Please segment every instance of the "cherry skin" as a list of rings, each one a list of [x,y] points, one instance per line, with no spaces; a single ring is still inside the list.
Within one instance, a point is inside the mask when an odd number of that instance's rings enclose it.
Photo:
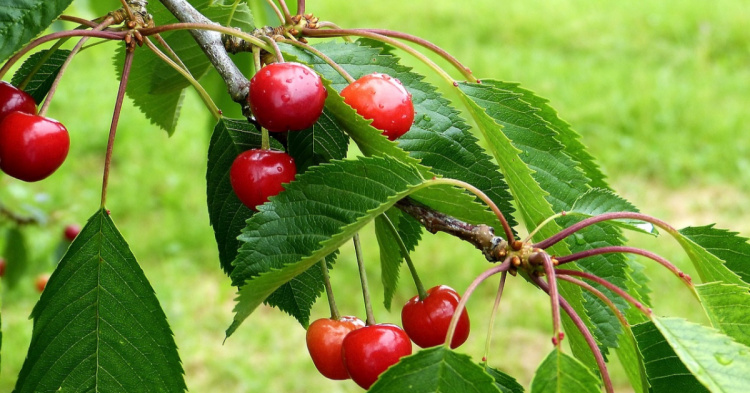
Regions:
[[[414,108],[411,95],[403,86],[399,80],[386,74],[374,73],[362,77],[344,88],[341,92],[344,102],[354,108],[356,112],[366,119],[373,120],[371,125],[375,128],[380,130],[391,140],[395,140],[407,132],[411,127],[414,120]]]
[[[35,286],[38,292],[43,292],[47,284],[50,277],[50,275],[48,274],[42,274],[37,277],[35,282]]]
[[[322,113],[327,93],[318,74],[303,64],[287,62],[289,63],[274,63],[266,66],[256,73],[250,82],[248,101],[251,111],[261,126],[272,132],[297,131],[311,127],[318,119]]]
[[[65,227],[64,232],[64,237],[67,241],[71,242],[77,237],[81,230],[80,226],[76,224],[70,224]]]
[[[233,190],[243,204],[257,212],[256,206],[265,203],[269,197],[277,195],[283,190],[282,183],[290,183],[296,175],[296,166],[292,157],[284,152],[258,149],[251,149],[240,154],[234,161],[230,170],[230,180]]]
[[[12,112],[19,111],[30,114],[36,114],[37,112],[36,103],[30,95],[9,83],[4,81],[0,81],[0,121],[8,114]]]
[[[335,380],[344,380],[350,378],[348,373],[344,365],[342,355],[342,344],[344,339],[347,334],[356,329],[363,328],[366,324],[357,317],[349,316],[344,316],[337,320],[326,318],[319,319],[313,322],[307,329],[306,338],[307,347],[314,364],[320,373],[327,378]]]
[[[342,355],[345,366],[353,381],[363,388],[368,389],[386,369],[398,362],[401,357],[407,356],[412,353],[412,346],[408,336],[400,327],[390,324],[376,324],[352,331],[344,339],[342,347]]]
[[[61,166],[68,154],[70,141],[66,128],[60,123],[52,119],[36,115],[19,112],[12,112],[0,121],[0,169],[10,176],[29,182],[35,182],[46,178]]]
[[[427,296],[421,301],[417,295],[406,303],[402,309],[402,323],[405,331],[414,343],[423,348],[431,347],[445,343],[451,319],[455,313],[460,297],[454,289],[444,285],[440,285],[427,290]],[[467,340],[470,329],[470,320],[465,307],[460,316],[451,344],[451,348],[456,348]]]
[[[4,258],[0,258],[0,277],[3,277],[5,273],[6,267],[6,262]]]

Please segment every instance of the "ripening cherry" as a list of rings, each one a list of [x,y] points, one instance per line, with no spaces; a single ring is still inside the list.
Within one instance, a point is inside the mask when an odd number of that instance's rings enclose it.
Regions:
[[[380,130],[391,140],[395,140],[407,132],[411,127],[414,120],[414,108],[411,95],[403,86],[399,80],[386,74],[374,73],[362,77],[344,88],[341,92],[344,102],[354,108],[358,114],[369,120],[373,120],[371,125],[375,128]]]
[[[278,151],[258,149],[251,149],[240,154],[234,161],[230,170],[230,182],[235,193],[243,204],[253,210],[257,211],[257,206],[266,202],[269,197],[277,195],[283,190],[282,184],[291,182],[296,174],[296,166],[292,157],[284,152]]]
[[[35,286],[38,292],[43,292],[46,287],[47,284],[50,277],[50,275],[48,274],[42,274],[37,277],[35,282]]]
[[[81,230],[81,229],[80,225],[74,224],[69,224],[64,228],[64,232],[63,233],[64,237],[67,241],[71,242],[77,237]]]
[[[320,373],[327,378],[335,380],[344,380],[350,378],[343,362],[342,351],[342,344],[344,339],[347,334],[356,329],[363,328],[366,324],[357,317],[349,316],[343,316],[337,320],[330,318],[323,318],[315,321],[307,328],[306,339],[307,347],[314,364]]]
[[[46,178],[61,166],[68,154],[70,141],[66,128],[60,123],[53,119],[17,111],[8,114],[0,122],[0,169],[10,176],[29,182],[35,182]]]
[[[403,357],[412,354],[412,344],[407,335],[400,327],[390,324],[376,324],[352,331],[344,339],[342,347],[342,355],[345,366],[353,381],[363,388],[368,389],[386,369],[395,364]]]
[[[5,273],[6,267],[6,262],[4,258],[0,258],[0,277],[3,277]]]
[[[410,299],[401,310],[402,322],[404,329],[413,342],[423,348],[431,347],[445,343],[448,330],[450,323],[460,299],[456,291],[446,285],[440,285],[427,290],[427,296],[421,301],[418,295]],[[465,307],[459,318],[451,343],[451,348],[456,348],[467,340],[470,329],[470,320]]]
[[[9,83],[4,81],[0,81],[0,121],[8,114],[12,112],[19,111],[30,114],[36,114],[37,112],[36,103],[30,95]]]
[[[248,101],[252,113],[259,124],[270,132],[298,131],[311,127],[321,115],[327,95],[327,92],[318,74],[307,66],[297,63],[287,62],[269,64],[257,72],[250,81]]]

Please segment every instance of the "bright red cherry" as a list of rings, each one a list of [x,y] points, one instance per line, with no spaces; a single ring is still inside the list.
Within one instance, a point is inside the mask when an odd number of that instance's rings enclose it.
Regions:
[[[12,112],[0,121],[0,167],[6,174],[24,181],[31,182],[42,180],[50,175],[61,166],[68,154],[70,141],[66,128],[60,123],[52,119],[36,115],[19,112]]]
[[[5,273],[6,267],[6,262],[4,258],[0,258],[0,277],[3,277]]]
[[[269,197],[277,195],[283,190],[282,184],[291,182],[296,174],[296,166],[292,157],[284,152],[258,149],[251,149],[240,154],[233,163],[230,170],[230,180],[233,190],[243,204],[252,209],[257,211],[256,206],[265,203]]]
[[[318,74],[308,67],[298,63],[274,63],[266,66],[256,73],[250,82],[248,101],[251,110],[256,119],[261,126],[272,132],[297,131],[311,127],[318,119],[322,113],[327,93]]]
[[[319,319],[313,322],[307,329],[306,338],[307,347],[314,364],[320,373],[327,378],[335,380],[344,380],[350,378],[348,373],[344,365],[342,355],[342,344],[344,339],[347,334],[356,329],[363,328],[366,324],[357,317],[349,316],[344,316],[337,320],[326,318]]]
[[[417,295],[406,303],[402,309],[402,323],[405,331],[414,343],[423,348],[439,345],[445,343],[450,322],[456,310],[460,297],[454,289],[444,285],[440,285],[427,290],[427,296],[421,301]],[[456,348],[465,342],[468,337],[470,329],[470,320],[465,307],[460,316],[451,344],[451,348]]]
[[[50,275],[48,274],[42,274],[37,277],[35,282],[35,286],[38,292],[43,292],[47,284],[50,277]]]
[[[357,113],[367,119],[373,120],[371,125],[375,128],[380,130],[391,140],[395,140],[407,132],[411,127],[414,120],[414,108],[411,95],[403,86],[399,80],[386,74],[374,73],[362,77],[346,87],[340,92],[346,103],[355,109]]]
[[[64,237],[67,241],[71,242],[77,237],[81,230],[80,226],[76,224],[70,224],[65,227],[64,232]]]
[[[0,81],[0,121],[8,114],[12,112],[19,111],[31,114],[36,114],[36,103],[30,95],[9,83],[4,81]]]
[[[342,347],[342,354],[345,366],[353,381],[363,388],[368,389],[386,369],[398,362],[401,357],[407,356],[412,353],[412,346],[408,336],[400,327],[390,324],[376,324],[352,331],[344,339]]]

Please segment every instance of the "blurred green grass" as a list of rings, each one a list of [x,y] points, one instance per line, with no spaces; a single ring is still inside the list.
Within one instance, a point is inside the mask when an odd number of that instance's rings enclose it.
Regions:
[[[748,102],[750,87],[750,4],[741,0],[646,2],[534,0],[524,1],[473,0],[469,2],[415,0],[411,1],[346,2],[339,0],[309,0],[306,10],[345,27],[373,27],[407,31],[444,47],[470,67],[478,77],[515,81],[551,100],[551,105],[576,129],[608,175],[612,186],[644,211],[679,226],[713,223],[749,235],[750,151]],[[191,391],[359,392],[351,382],[331,382],[318,375],[305,352],[303,329],[291,318],[273,309],[260,309],[222,346],[223,333],[232,317],[234,291],[219,268],[205,204],[205,158],[211,127],[209,116],[193,93],[188,94],[177,134],[170,138],[147,122],[128,101],[118,133],[107,206],[152,283],[173,328]],[[29,185],[0,176],[0,200],[13,204],[29,200],[54,213],[46,227],[32,230],[33,273],[50,269],[49,253],[67,222],[84,222],[98,207],[103,156],[117,84],[109,53],[114,45],[103,45],[82,53],[62,82],[49,114],[66,123],[71,133],[71,153],[65,165],[50,179]],[[550,349],[548,299],[521,280],[510,279],[495,330],[489,362],[528,384],[537,365]],[[413,256],[427,285],[446,283],[462,291],[487,264],[478,252],[446,235],[427,236]],[[29,274],[19,290],[4,292],[2,311],[3,337],[0,391],[10,391],[23,361],[31,333],[30,312],[38,296],[31,288],[34,274]],[[704,317],[688,293],[675,279],[647,264],[654,288],[654,310],[659,314],[684,316],[700,322]],[[362,314],[352,248],[347,245],[331,276],[343,313]],[[479,360],[496,282],[485,284],[469,303],[474,333],[462,350]],[[671,240],[632,236],[633,244],[656,251],[690,273],[694,269]],[[376,302],[377,320],[399,322],[398,305],[413,295],[409,277],[403,277],[391,314]],[[377,247],[370,229],[362,235],[371,283],[379,280]],[[317,303],[312,317],[327,316],[325,300]],[[623,373],[615,367],[616,384],[626,384]],[[375,284],[375,300],[383,297]]]

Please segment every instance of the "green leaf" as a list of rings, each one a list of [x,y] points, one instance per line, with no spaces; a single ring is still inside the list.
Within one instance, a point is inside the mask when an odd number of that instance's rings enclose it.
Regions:
[[[472,362],[468,356],[454,352],[441,346],[420,351],[413,355],[401,359],[398,363],[387,370],[381,375],[369,391],[375,393],[407,392],[422,393],[434,392],[449,393],[496,393],[501,391],[495,384],[494,379],[484,371],[482,367]]]
[[[485,365],[485,371],[493,377],[495,381],[495,385],[499,388],[501,392],[506,393],[523,393],[524,389],[516,380],[516,379],[494,368]]]
[[[325,109],[324,110],[317,122],[311,127],[305,130],[292,132],[288,132],[288,153],[294,157],[298,173],[303,173],[310,167],[336,159],[342,159],[346,157],[348,149],[349,138],[339,127],[333,118],[329,110]]]
[[[0,61],[4,61],[47,28],[71,4],[73,0],[4,0],[0,6]]]
[[[398,139],[398,146],[412,157],[420,160],[422,165],[428,166],[435,174],[464,181],[473,185],[487,194],[507,216],[513,227],[511,197],[502,175],[471,133],[467,124],[445,98],[441,96],[435,87],[423,81],[422,76],[412,72],[410,68],[399,64],[399,57],[383,54],[382,48],[365,46],[370,41],[360,41],[356,43],[344,43],[331,41],[314,46],[335,61],[355,78],[375,72],[388,74],[399,79],[411,94],[415,109],[415,121],[409,132]],[[348,83],[341,75],[322,60],[306,52],[290,46],[281,46],[284,50],[311,66],[325,78],[329,80],[333,89],[340,92]],[[359,147],[367,154],[384,153],[380,148]],[[344,111],[353,111],[345,105],[335,107]],[[360,139],[360,144],[366,143]]]
[[[750,346],[750,301],[750,294],[747,288],[729,284],[715,283],[696,285],[696,289],[702,305],[710,319],[713,326],[743,345]]]
[[[18,86],[31,75],[28,83],[24,89],[34,100],[37,103],[41,103],[47,94],[62,65],[70,54],[69,50],[58,49],[50,54],[48,50],[43,50],[33,54],[26,60],[14,75],[11,81],[11,84]]]
[[[154,292],[124,240],[105,211],[101,210],[92,216],[73,243],[53,274],[32,313],[34,322],[31,343],[14,392],[66,391],[139,392],[186,392],[182,368],[172,333]]]
[[[19,228],[14,226],[9,229],[6,234],[5,244],[5,248],[2,255],[6,261],[6,266],[5,275],[2,280],[6,282],[9,289],[13,289],[22,277],[27,269],[29,261],[29,253],[26,242],[26,237],[23,231]]]
[[[237,197],[232,188],[229,177],[230,168],[235,159],[241,152],[261,146],[261,133],[245,119],[239,120],[222,118],[215,126],[209,145],[207,171],[206,177],[207,183],[207,199],[210,222],[213,228],[219,252],[219,257],[222,268],[228,275],[232,269],[231,262],[235,259],[240,243],[237,239],[245,225],[245,221],[252,216],[254,212],[243,204]],[[271,148],[279,150],[284,149],[279,143],[271,138]]]
[[[734,252],[729,247],[738,246],[738,239],[734,233],[716,229],[711,226],[706,227],[686,228],[672,234],[680,244],[690,258],[703,282],[712,282],[717,281],[729,284],[734,284],[743,287],[750,288],[750,283],[743,281],[741,277],[727,266],[722,258],[730,258],[733,262],[733,267],[743,273],[747,264],[746,260],[742,262],[742,254],[733,256]],[[747,247],[739,246],[740,250],[747,251]]]
[[[591,370],[572,357],[568,356],[556,349],[552,351],[542,363],[538,369],[531,383],[530,389],[531,393],[546,393],[550,392],[561,393],[575,392],[580,393],[600,393],[600,380],[593,374]]]
[[[231,275],[234,285],[241,286],[235,318],[226,335],[231,335],[240,323],[277,288],[300,275],[325,256],[336,250],[366,224],[387,210],[400,199],[410,195],[417,200],[429,200],[433,198],[462,208],[464,217],[482,218],[487,212],[483,206],[474,203],[472,197],[451,187],[439,184],[440,180],[422,176],[425,169],[386,156],[337,161],[312,168],[287,186],[284,191],[259,208],[259,212],[249,219],[240,239],[243,244],[235,261]],[[310,288],[309,306],[322,288],[320,281],[307,283]],[[305,326],[309,315],[309,308],[293,315]],[[272,304],[292,314],[294,309],[283,304]],[[299,299],[288,299],[288,304],[299,305]]]
[[[575,200],[570,211],[566,211],[566,215],[580,215],[586,218],[610,212],[637,212],[638,210],[634,205],[609,190],[595,188],[587,191]],[[658,232],[652,224],[638,220],[622,219],[610,220],[606,223],[622,228],[646,234],[656,235]]]
[[[127,89],[127,94],[150,121],[171,134],[175,131],[186,87],[190,85],[186,79],[149,50],[139,50],[134,57],[132,69]],[[186,30],[163,33],[162,36],[176,53],[194,77],[198,79],[205,75],[210,66],[210,62],[190,34]],[[252,29],[252,17],[245,3],[238,4],[238,12],[232,13],[230,7],[208,0],[198,0],[190,2],[198,11],[212,17],[216,23],[226,24],[232,14],[230,25]],[[174,16],[157,1],[149,9],[157,26],[177,22]],[[115,57],[116,69],[121,69],[124,56],[124,48],[120,48]]]
[[[384,290],[384,305],[387,310],[390,310],[392,299],[397,287],[401,264],[404,259],[398,241],[390,227],[392,223],[408,251],[413,251],[420,240],[422,226],[411,217],[405,214],[396,208],[391,208],[382,215],[375,218],[375,231],[380,251],[381,271],[381,280]],[[391,223],[390,224],[384,216],[387,216]]]
[[[619,346],[616,349],[616,353],[625,372],[635,392],[642,393],[647,393],[649,389],[648,379],[643,358],[638,350],[637,343],[631,328],[623,329],[618,339]]]
[[[649,382],[651,386],[650,391],[655,393],[672,391],[696,393],[707,392],[706,388],[692,375],[675,353],[653,322],[649,321],[632,327],[645,366]]]
[[[723,261],[726,267],[741,278],[745,283],[750,284],[750,245],[747,238],[739,236],[737,232],[732,232],[722,229],[715,228],[714,225],[699,227],[687,227],[680,230],[681,234],[702,247],[711,254]]]

